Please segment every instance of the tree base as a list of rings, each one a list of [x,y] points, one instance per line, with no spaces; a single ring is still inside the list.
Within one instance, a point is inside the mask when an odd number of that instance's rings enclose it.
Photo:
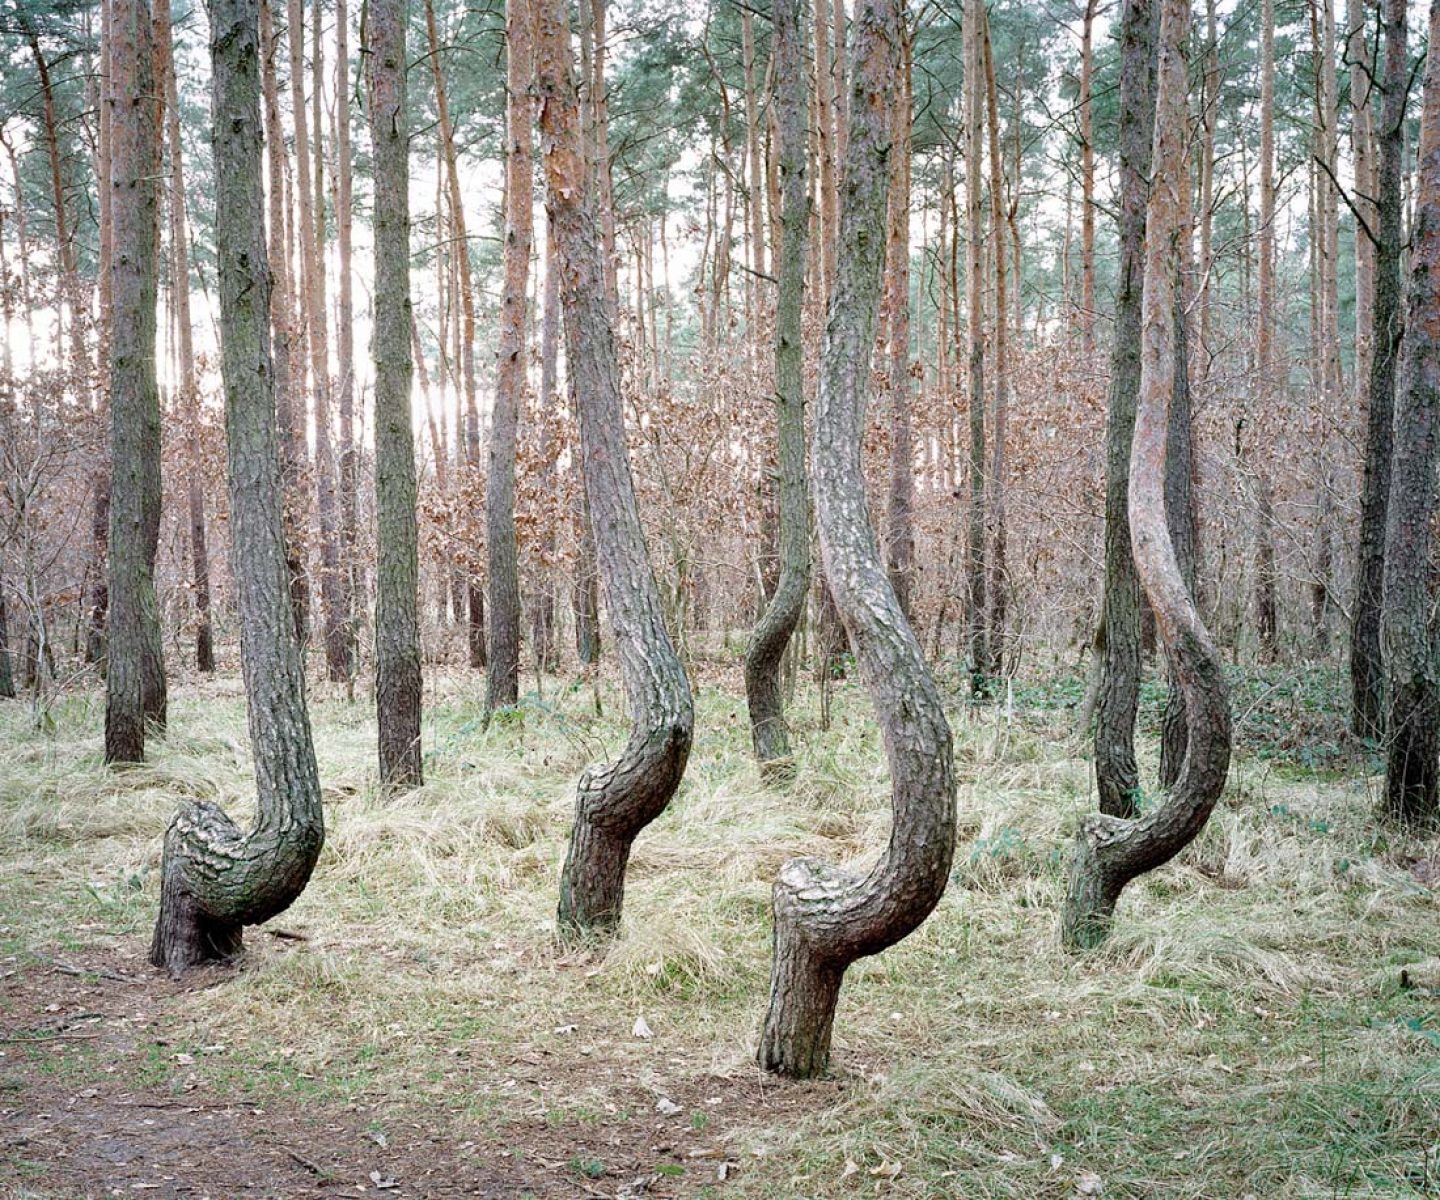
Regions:
[[[149,956],[152,965],[168,971],[172,977],[179,978],[186,970],[209,963],[228,961],[242,951],[243,927],[236,923],[216,919],[202,912],[194,898],[185,888],[179,871],[168,861],[162,885],[161,902]]]
[[[1060,934],[1062,945],[1069,950],[1090,950],[1102,945],[1110,936],[1119,890],[1114,885],[1102,860],[1100,847],[1105,825],[1120,825],[1118,818],[1107,821],[1102,817],[1090,817],[1082,823],[1072,850],[1065,898],[1062,905]]]
[[[825,1074],[829,1065],[831,1037],[844,968],[822,961],[798,938],[793,928],[776,923],[769,1007],[757,1053],[757,1063],[762,1069],[794,1079],[812,1079]]]
[[[584,811],[582,798],[582,810],[577,814],[560,883],[560,896],[557,914],[557,929],[562,942],[576,942],[613,937],[619,927],[623,905],[625,874],[632,841],[595,826]],[[586,784],[581,781],[582,796]]]

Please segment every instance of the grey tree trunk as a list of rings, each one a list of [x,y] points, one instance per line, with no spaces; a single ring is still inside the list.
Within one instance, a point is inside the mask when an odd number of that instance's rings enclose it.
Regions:
[[[567,339],[567,359],[574,382],[580,417],[580,450],[599,567],[634,729],[617,761],[587,770],[579,782],[575,820],[561,880],[558,923],[562,936],[605,935],[615,931],[621,916],[625,869],[634,837],[663,811],[681,781],[693,738],[693,706],[688,680],[668,634],[639,519],[626,444],[618,364],[606,282],[606,262],[583,147],[566,0],[540,0],[535,5],[536,87],[540,98],[540,136],[547,184],[546,208],[555,229]]]
[[[269,344],[269,276],[263,216],[258,28],[258,0],[211,0],[212,111],[216,182],[216,226],[223,382],[225,393],[232,545],[239,610],[242,661],[257,782],[257,823],[243,834],[217,805],[202,801],[180,810],[167,830],[162,864],[161,905],[150,952],[151,963],[177,975],[190,967],[239,952],[243,926],[263,922],[288,907],[307,884],[324,840],[320,786],[304,695],[304,670],[290,606],[283,528],[281,477]]]
[[[810,203],[806,176],[808,101],[800,0],[775,0],[772,17],[777,147],[782,192],[781,231],[777,271],[779,283],[774,335],[776,406],[778,434],[780,571],[777,586],[753,633],[745,661],[745,683],[753,746],[762,768],[778,778],[794,772],[788,729],[785,721],[780,666],[786,649],[803,612],[810,581],[810,511],[805,466],[802,321]]]
[[[0,573],[0,698],[11,699],[16,697],[16,690],[13,675],[5,593],[6,586],[3,573]]]
[[[1141,667],[1142,613],[1139,581],[1132,552],[1129,516],[1130,463],[1141,371],[1141,318],[1146,220],[1155,108],[1156,7],[1153,0],[1126,0],[1121,16],[1119,266],[1115,305],[1115,327],[1106,431],[1105,578],[1101,625],[1105,637],[1096,641],[1102,667],[1094,709],[1093,743],[1100,813],[1122,818],[1135,815],[1139,779],[1134,744]]]
[[[114,251],[111,266],[114,329],[110,364],[112,481],[109,520],[109,619],[105,755],[108,762],[142,762],[147,719],[163,727],[166,709],[162,638],[152,572],[159,534],[161,495],[161,425],[155,370],[158,251],[158,182],[160,175],[160,116],[154,68],[153,27],[148,0],[115,0],[111,16],[111,69],[107,102],[111,111],[111,178],[104,184],[111,190]]]
[[[1375,136],[1378,169],[1377,240],[1374,259],[1373,344],[1369,382],[1369,405],[1362,489],[1357,586],[1351,634],[1352,728],[1357,735],[1378,741],[1385,733],[1384,667],[1381,654],[1381,614],[1386,564],[1385,548],[1394,438],[1395,372],[1403,324],[1401,308],[1402,194],[1405,104],[1409,77],[1405,0],[1384,0],[1381,22],[1386,40],[1379,88],[1382,100]]]
[[[1388,749],[1384,810],[1390,818],[1414,825],[1434,825],[1440,816],[1436,777],[1440,770],[1440,694],[1430,592],[1437,463],[1440,459],[1440,0],[1432,0],[1410,256],[1409,316],[1401,349],[1396,399],[1393,477],[1388,507],[1385,558],[1383,627],[1388,704]]]
[[[1140,386],[1131,463],[1129,514],[1134,559],[1160,634],[1186,700],[1190,743],[1178,779],[1167,797],[1140,818],[1127,819],[1101,813],[1083,818],[1073,851],[1061,922],[1062,942],[1072,948],[1094,947],[1109,936],[1116,904],[1128,881],[1169,861],[1199,833],[1223,790],[1230,757],[1230,713],[1220,659],[1198,614],[1180,570],[1166,518],[1164,490],[1168,412],[1175,384],[1175,267],[1183,229],[1181,192],[1188,127],[1186,49],[1190,16],[1190,0],[1161,0],[1155,117],[1145,235]]]
[[[506,0],[507,89],[506,124],[506,228],[496,387],[489,442],[486,501],[489,608],[486,713],[518,702],[521,614],[515,512],[517,434],[526,378],[526,293],[533,234],[533,165],[532,148],[533,80],[530,0]]]
[[[366,21],[369,115],[375,185],[375,294],[372,342],[376,369],[375,396],[377,561],[375,639],[379,760],[382,786],[394,789],[417,787],[423,782],[421,743],[422,675],[418,617],[418,551],[417,490],[411,406],[412,391],[408,129],[406,93],[406,0],[370,0]]]
[[[869,515],[859,452],[885,249],[886,208],[893,129],[891,112],[901,71],[905,17],[899,0],[862,0],[854,16],[848,133],[836,263],[819,379],[811,466],[821,546],[829,579],[882,730],[893,783],[893,823],[889,845],[867,876],[852,875],[816,859],[793,859],[783,866],[773,887],[774,947],[769,1006],[757,1054],[761,1067],[792,1077],[810,1078],[826,1070],[840,984],[849,963],[890,947],[918,927],[938,903],[948,878],[954,843],[955,791],[951,736],[939,694],[885,571]]]

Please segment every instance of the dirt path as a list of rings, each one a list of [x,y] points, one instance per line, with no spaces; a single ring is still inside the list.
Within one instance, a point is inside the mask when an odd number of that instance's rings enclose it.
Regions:
[[[196,973],[177,984],[150,970],[138,951],[72,952],[42,958],[0,959],[0,1199],[67,1200],[122,1196],[215,1200],[343,1196],[557,1198],[682,1197],[725,1187],[743,1167],[727,1149],[730,1122],[722,1120],[701,1134],[656,1116],[654,1096],[638,1095],[614,1119],[583,1129],[550,1127],[542,1120],[512,1120],[487,1141],[448,1110],[404,1096],[378,1096],[365,1103],[322,1102],[211,1087],[203,1077],[204,1066],[167,1044],[168,1011],[188,993],[226,986],[233,968]],[[753,1081],[714,1079],[677,1083],[672,1091],[679,1106],[722,1091],[725,1111],[751,1120],[774,1096],[749,1095]],[[833,1099],[833,1089],[822,1084],[793,1097],[801,1109]]]

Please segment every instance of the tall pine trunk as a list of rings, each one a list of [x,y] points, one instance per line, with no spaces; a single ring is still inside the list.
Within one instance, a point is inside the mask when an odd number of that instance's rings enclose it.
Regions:
[[[290,582],[284,555],[281,472],[269,347],[269,280],[263,212],[258,27],[258,0],[211,0],[212,104],[222,376],[225,394],[232,541],[250,734],[256,763],[257,803],[255,827],[244,833],[213,802],[192,803],[177,813],[166,834],[161,873],[161,904],[150,952],[150,962],[177,975],[192,966],[239,952],[243,926],[262,922],[287,908],[306,886],[324,840],[320,786],[304,695],[304,668],[289,601]]]

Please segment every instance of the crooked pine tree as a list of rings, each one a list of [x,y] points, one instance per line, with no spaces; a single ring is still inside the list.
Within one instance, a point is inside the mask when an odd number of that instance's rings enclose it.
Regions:
[[[224,386],[233,562],[238,601],[242,663],[256,771],[257,813],[254,828],[243,833],[219,807],[206,801],[189,805],[176,814],[166,834],[162,864],[161,905],[150,952],[151,963],[176,975],[203,962],[232,956],[241,948],[243,926],[261,923],[287,908],[306,887],[325,838],[320,786],[304,693],[303,664],[290,603],[282,514],[283,494],[268,326],[270,291],[262,192],[258,0],[211,0],[212,103],[222,382]]]
[[[1130,880],[1171,860],[1201,831],[1223,789],[1230,759],[1230,714],[1221,661],[1198,614],[1178,562],[1165,510],[1165,470],[1168,417],[1175,381],[1176,248],[1183,229],[1180,189],[1184,185],[1184,149],[1187,132],[1185,43],[1190,15],[1189,0],[1162,0],[1151,181],[1146,211],[1140,383],[1130,467],[1128,512],[1134,561],[1185,702],[1189,738],[1178,778],[1166,797],[1151,810],[1131,819],[1098,812],[1082,819],[1073,850],[1061,922],[1062,941],[1073,949],[1095,946],[1108,938],[1117,901]]]
[[[570,366],[580,419],[580,457],[598,565],[634,729],[616,761],[587,769],[578,786],[575,819],[561,880],[558,924],[562,937],[611,934],[620,921],[627,862],[635,836],[664,810],[683,777],[693,737],[693,704],[688,680],[668,634],[641,527],[625,437],[619,373],[602,240],[583,147],[566,0],[539,0],[534,4],[536,80],[548,219],[553,223]]]
[[[904,26],[903,0],[863,0],[855,14],[844,197],[839,223],[839,243],[820,371],[811,457],[816,512],[825,570],[882,731],[893,782],[893,822],[889,845],[866,876],[847,873],[816,858],[792,859],[783,866],[773,888],[774,946],[769,1006],[757,1055],[761,1067],[790,1077],[811,1078],[827,1068],[836,1006],[845,970],[856,959],[881,952],[915,930],[937,905],[947,881],[954,848],[955,788],[951,734],[934,681],[888,577],[873,531],[859,457],[886,241],[885,230],[895,94],[902,61]]]

